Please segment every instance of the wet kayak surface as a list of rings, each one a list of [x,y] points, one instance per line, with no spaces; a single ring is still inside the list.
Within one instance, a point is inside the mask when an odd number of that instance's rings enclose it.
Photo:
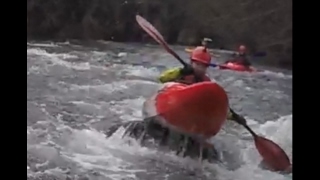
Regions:
[[[200,164],[197,160],[179,157],[172,153],[150,148],[142,147],[132,138],[121,138],[122,128],[109,138],[103,133],[116,123],[140,120],[142,116],[141,110],[144,100],[153,94],[161,86],[156,79],[163,69],[181,65],[160,47],[155,45],[127,44],[100,41],[87,43],[81,42],[64,43],[44,42],[27,42],[27,179],[62,179],[119,180],[164,180],[186,180],[205,179],[230,180],[234,179],[241,180],[253,179],[258,180],[277,180],[292,179],[292,175],[283,175],[258,168],[261,159],[251,137],[244,128],[232,122],[228,122],[216,137],[212,139],[219,151],[225,155],[222,159],[229,165],[204,163]],[[233,109],[248,118],[248,123],[254,131],[278,143],[292,159],[292,72],[270,69],[255,73],[224,71],[216,69],[210,69],[208,74],[227,90]],[[187,60],[189,54],[184,51],[185,47],[175,46],[177,53]],[[225,54],[221,54],[220,64]],[[263,66],[258,69],[268,69]]]

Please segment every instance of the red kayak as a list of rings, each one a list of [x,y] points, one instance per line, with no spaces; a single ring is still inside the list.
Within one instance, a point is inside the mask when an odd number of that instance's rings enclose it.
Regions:
[[[214,136],[219,132],[227,117],[229,105],[227,94],[223,88],[216,83],[212,82],[203,82],[191,85],[187,85],[179,83],[166,83],[162,89],[154,96],[146,101],[144,105],[144,113],[147,113],[147,116],[158,115],[157,121],[164,126],[165,126],[178,132],[192,136],[207,138]]]
[[[247,67],[239,64],[228,62],[230,63],[223,64],[219,66],[221,70],[222,69],[226,69],[236,71],[240,71],[245,72],[243,71],[249,72],[253,72],[257,71],[255,69],[251,67]]]

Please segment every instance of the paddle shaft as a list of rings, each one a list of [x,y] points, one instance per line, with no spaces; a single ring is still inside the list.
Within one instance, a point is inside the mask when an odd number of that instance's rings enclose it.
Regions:
[[[259,137],[258,136],[246,123],[246,119],[242,116],[238,115],[233,109],[229,108],[231,113],[233,114],[231,115],[235,118],[234,121],[235,121],[239,124],[243,126],[244,128],[248,130],[251,135],[255,138]]]
[[[170,48],[167,46],[166,47],[168,48],[164,48],[172,55],[185,67],[187,66],[187,63],[177,54]]]
[[[258,137],[258,136],[248,125],[244,125],[242,124],[244,128],[248,130],[249,132],[254,138]]]

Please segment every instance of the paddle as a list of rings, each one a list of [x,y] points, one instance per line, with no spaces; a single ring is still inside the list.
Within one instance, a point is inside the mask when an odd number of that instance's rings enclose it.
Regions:
[[[273,170],[278,171],[284,171],[291,166],[291,164],[288,157],[284,151],[280,148],[280,146],[270,140],[267,139],[259,136],[253,131],[251,129],[246,123],[246,120],[241,116],[237,114],[231,109],[230,109],[233,114],[235,121],[244,126],[251,134],[254,138],[255,144],[257,149],[259,153],[263,158],[263,160],[266,164],[269,167]],[[165,48],[167,52],[171,54],[184,66],[188,66],[168,45],[160,33],[147,21],[142,17],[138,15],[136,15],[136,19],[138,23],[141,27],[143,29],[161,45]]]
[[[188,65],[187,63],[182,60],[182,58],[177,55],[168,45],[161,34],[159,33],[157,29],[155,29],[153,25],[152,25],[146,20],[142,17],[138,15],[136,15],[136,19],[139,25],[155,40],[165,48],[167,52],[171,54],[185,67],[189,66]]]
[[[277,171],[286,171],[291,165],[289,158],[283,149],[278,145],[272,141],[263,137],[259,136],[246,124],[246,120],[241,116],[239,115],[230,108],[230,110],[233,115],[235,121],[240,124],[249,131],[249,133],[253,136],[255,143],[255,145],[259,153],[263,158],[263,162],[266,166],[272,170]]]
[[[213,63],[212,63],[208,66],[213,67],[214,67],[221,66]]]

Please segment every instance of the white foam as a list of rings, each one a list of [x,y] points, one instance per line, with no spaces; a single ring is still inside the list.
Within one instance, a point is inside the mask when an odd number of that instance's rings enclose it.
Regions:
[[[27,45],[29,46],[42,47],[60,47],[56,44],[52,43],[28,43],[27,41]]]
[[[141,111],[143,103],[145,100],[145,98],[141,97],[140,97],[136,99],[128,99],[121,101],[114,102],[114,101],[109,103],[114,104],[114,105],[110,107],[110,111],[111,110],[119,114],[121,119],[125,121],[136,120],[142,120],[142,113]]]
[[[256,73],[261,74],[263,74],[280,78],[292,79],[293,75],[292,77],[292,74],[285,74],[280,72],[276,72],[265,70],[264,71],[258,72]]]
[[[84,169],[90,170],[93,169],[98,171],[103,174],[107,177],[111,177],[110,175],[123,178],[128,177],[135,177],[134,173],[139,172],[143,172],[146,170],[140,169],[134,169],[132,168],[134,164],[127,161],[121,157],[125,154],[129,154],[134,155],[138,152],[143,153],[147,153],[148,149],[137,146],[133,146],[126,143],[120,138],[115,136],[112,138],[106,139],[105,135],[95,130],[89,129],[91,130],[74,130],[68,145],[65,146],[64,157],[65,157],[80,165]],[[130,170],[125,168],[131,166]]]
[[[146,77],[152,79],[157,79],[160,73],[156,68],[148,68],[141,66],[128,66],[127,68],[122,70],[121,73],[125,73],[127,75],[142,77]]]
[[[284,116],[275,121],[268,121],[261,125],[258,131],[262,133],[262,134],[268,138],[269,138],[281,146],[286,152],[289,156],[291,159],[292,157],[292,115],[287,115],[289,116]]]
[[[137,80],[122,80],[124,81],[119,81],[110,83],[110,84],[92,85],[74,85],[76,84],[71,85],[71,90],[88,90],[86,91],[94,90],[103,93],[108,94],[112,94],[113,92],[122,91],[130,88],[130,86],[133,86],[139,84],[149,84],[154,85],[157,83],[147,81]]]
[[[37,48],[35,49],[27,49],[27,55],[33,56],[32,55],[40,56],[42,60],[47,60],[51,61],[54,65],[60,65],[71,69],[80,70],[90,70],[90,65],[88,62],[82,63],[80,63],[68,62],[64,60],[78,58],[78,56],[64,53],[49,53],[46,51],[41,49],[37,49]]]

